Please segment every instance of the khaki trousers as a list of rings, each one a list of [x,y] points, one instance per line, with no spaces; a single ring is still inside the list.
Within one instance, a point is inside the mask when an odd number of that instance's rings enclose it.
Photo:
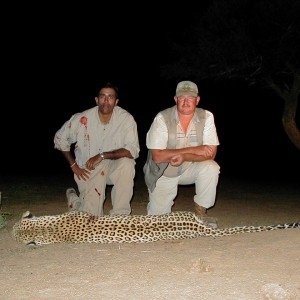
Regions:
[[[103,207],[106,196],[106,185],[113,185],[111,192],[112,209],[109,213],[112,215],[122,214],[129,215],[131,212],[131,208],[130,203],[133,195],[133,191],[135,171],[135,159],[123,158],[115,160],[103,160],[90,174],[88,181],[80,180],[74,174],[74,178],[77,184],[80,195],[79,196],[81,204],[78,210],[87,212],[96,216],[101,216],[104,214]]]

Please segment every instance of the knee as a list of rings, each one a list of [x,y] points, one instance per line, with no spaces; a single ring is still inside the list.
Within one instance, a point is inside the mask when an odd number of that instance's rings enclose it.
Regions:
[[[212,175],[219,175],[220,171],[220,166],[213,160],[207,160],[202,162],[201,161],[202,166],[204,169],[206,174],[208,173]]]
[[[122,172],[124,172],[128,175],[132,174],[130,175],[134,176],[135,174],[135,161],[132,159],[125,157],[118,160],[118,165],[119,163],[118,169],[122,170]]]

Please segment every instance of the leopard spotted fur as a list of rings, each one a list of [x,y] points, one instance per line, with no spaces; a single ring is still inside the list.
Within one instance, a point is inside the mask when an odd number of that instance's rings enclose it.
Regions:
[[[299,222],[265,226],[248,226],[219,229],[212,228],[204,224],[198,216],[191,212],[177,212],[161,215],[130,215],[104,216],[96,217],[86,213],[75,211],[57,215],[52,215],[33,217],[28,211],[22,215],[22,219],[13,226],[12,234],[15,240],[27,244],[38,245],[58,243],[62,242],[75,243],[145,243],[166,240],[173,240],[197,238],[201,236],[210,237],[219,237],[243,233],[260,232],[281,229],[295,228],[300,227]]]

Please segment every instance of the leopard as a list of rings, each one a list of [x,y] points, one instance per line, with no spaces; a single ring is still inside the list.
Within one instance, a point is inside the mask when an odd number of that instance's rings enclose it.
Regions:
[[[145,243],[170,240],[175,240],[190,239],[200,237],[223,237],[243,233],[260,232],[280,229],[299,228],[300,222],[261,226],[240,226],[225,228],[214,228],[207,225],[201,217],[190,211],[179,211],[158,215],[113,215],[95,216],[85,212],[73,211],[55,215],[34,216],[27,210],[22,216],[20,220],[13,225],[12,234],[14,239],[27,245],[38,246],[56,243],[100,243],[104,244],[113,243]]]

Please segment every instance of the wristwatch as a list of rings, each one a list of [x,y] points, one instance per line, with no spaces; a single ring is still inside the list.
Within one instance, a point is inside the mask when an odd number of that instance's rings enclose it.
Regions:
[[[103,161],[105,159],[103,151],[102,153],[101,151],[100,156],[102,159]]]

